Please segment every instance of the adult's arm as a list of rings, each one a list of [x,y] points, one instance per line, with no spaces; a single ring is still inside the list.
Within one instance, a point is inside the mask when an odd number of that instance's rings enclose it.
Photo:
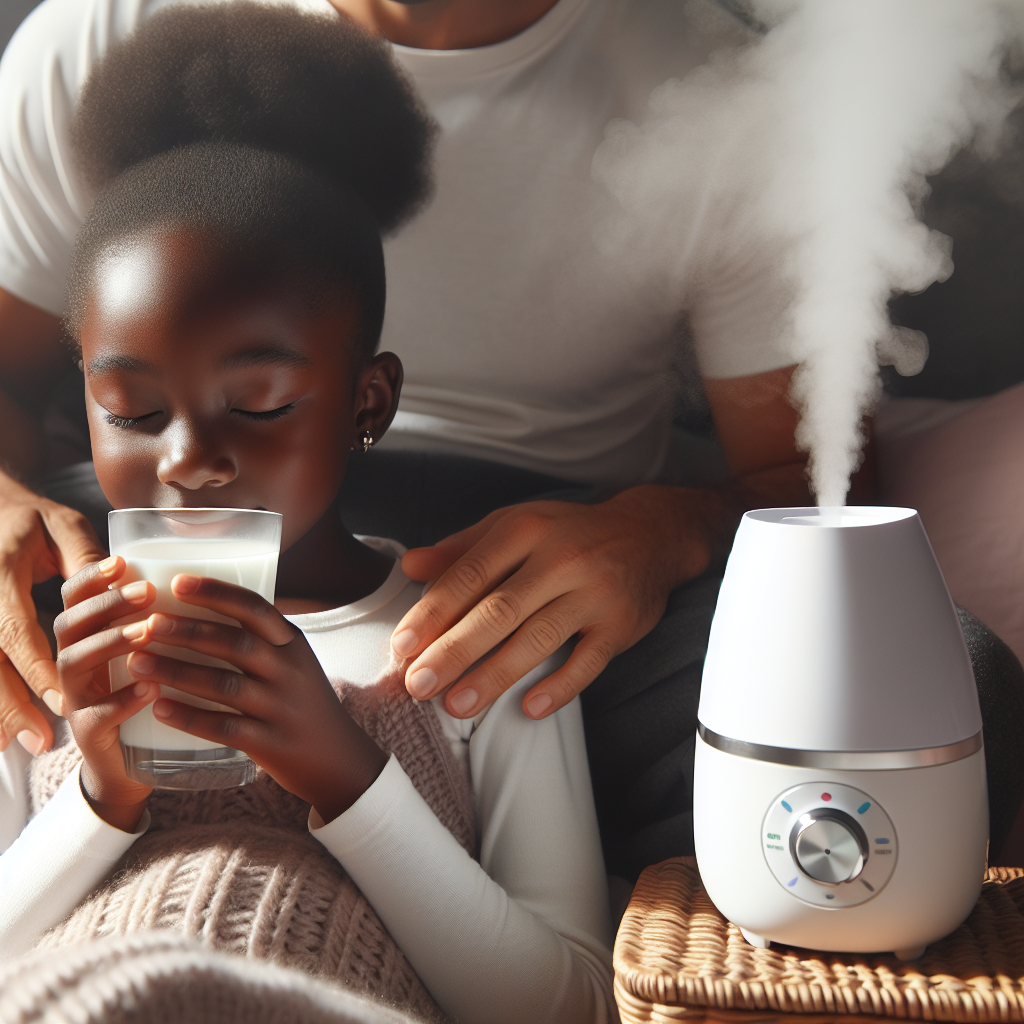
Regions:
[[[58,318],[0,289],[0,752],[15,738],[34,754],[50,747],[54,733],[42,712],[31,702],[29,688],[57,709],[57,678],[48,640],[38,623],[30,587],[57,574],[68,578],[84,565],[106,554],[88,521],[77,512],[36,495],[22,482],[40,470],[44,449],[38,411],[47,388],[68,363],[69,354],[63,343]]]
[[[608,1024],[617,1018],[613,1001],[607,892],[578,701],[540,723],[528,721],[520,708],[523,692],[552,665],[548,663],[505,693],[476,725],[469,741],[470,771],[480,826],[480,860],[474,861],[436,818],[394,758],[356,804],[314,834],[339,859],[375,909],[431,993],[449,1015],[468,1024],[545,1021],[549,1024]]]
[[[524,711],[538,719],[563,706],[596,678],[611,658],[644,637],[662,617],[671,590],[725,558],[742,513],[750,508],[800,506],[813,503],[807,485],[805,456],[797,451],[794,438],[798,415],[787,399],[793,366],[747,377],[705,381],[712,414],[733,475],[723,486],[705,489],[650,485],[630,488],[593,506],[558,502],[533,502],[496,511],[479,523],[428,548],[407,552],[402,569],[413,579],[438,581],[397,626],[391,642],[397,654],[412,659],[406,675],[407,688],[419,699],[429,697],[463,677],[446,695],[446,707],[457,717],[471,717],[574,635],[579,639],[568,662],[525,694]],[[854,499],[871,491],[869,466],[855,481]],[[496,654],[474,670],[472,665],[502,642]]]

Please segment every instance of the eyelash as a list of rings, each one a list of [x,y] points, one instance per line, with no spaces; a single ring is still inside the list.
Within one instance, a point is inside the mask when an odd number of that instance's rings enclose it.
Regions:
[[[286,415],[294,408],[297,403],[293,402],[280,407],[263,412],[257,412],[239,409],[233,409],[230,411],[249,419],[262,422],[273,421]],[[151,413],[143,416],[132,418],[118,416],[114,414],[108,414],[105,421],[120,429],[130,429],[157,413]]]
[[[253,420],[265,422],[278,419],[286,415],[294,408],[297,403],[293,402],[269,411],[261,412],[255,412],[238,409],[230,410],[234,413]]]
[[[113,426],[122,429],[129,429],[135,426],[140,422],[157,413],[151,413],[140,417],[131,418],[118,416],[114,414],[107,414],[106,421]]]

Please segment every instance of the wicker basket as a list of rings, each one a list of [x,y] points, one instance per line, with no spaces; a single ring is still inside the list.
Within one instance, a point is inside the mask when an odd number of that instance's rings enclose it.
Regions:
[[[642,873],[618,931],[614,953],[616,997],[624,1024],[701,1019],[749,1022],[790,1019],[803,1024],[835,1024],[844,1019],[866,1020],[892,1018],[989,1024],[1024,1021],[1024,868],[990,868],[979,902],[969,918],[955,933],[929,947],[921,959],[907,964],[887,955],[821,954],[799,949],[755,949],[744,940],[737,926],[726,921],[708,899],[692,858],[678,858],[650,867]]]

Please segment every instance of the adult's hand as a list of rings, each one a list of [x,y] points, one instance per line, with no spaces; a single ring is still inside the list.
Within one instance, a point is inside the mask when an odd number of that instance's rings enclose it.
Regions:
[[[606,501],[592,506],[560,502],[534,502],[498,510],[474,526],[429,548],[411,550],[403,560],[403,569],[412,579],[439,580],[397,626],[391,643],[398,655],[415,658],[406,673],[407,687],[415,697],[426,699],[455,681],[500,643],[495,655],[467,673],[446,695],[446,706],[459,718],[473,715],[575,635],[579,638],[567,662],[529,691],[522,706],[530,717],[542,718],[566,704],[601,672],[609,660],[648,633],[663,615],[672,588],[707,569],[714,553],[716,524],[726,516],[716,492],[646,485],[626,490]]]
[[[735,477],[714,490],[645,485],[628,489],[607,501],[590,506],[556,502],[536,502],[498,510],[478,524],[429,548],[412,550],[403,558],[403,569],[412,579],[438,581],[397,626],[391,642],[397,655],[412,659],[406,674],[407,688],[420,699],[429,697],[452,685],[445,699],[450,712],[459,718],[471,717],[575,635],[579,640],[566,663],[527,692],[523,706],[529,716],[540,719],[560,708],[598,676],[610,659],[647,634],[662,616],[671,590],[726,554],[740,516],[748,508],[808,505],[805,460],[793,441],[798,415],[787,399],[793,366],[748,377],[704,382],[717,430]],[[854,486],[871,487],[867,476]],[[492,657],[473,667],[492,650]]]
[[[38,622],[30,587],[58,574],[68,579],[86,565],[107,555],[87,519],[78,512],[37,495],[0,472],[0,752],[15,738],[34,755],[52,746],[54,732],[43,714],[31,701],[29,687],[55,712],[59,714],[60,702],[57,674],[47,637]]]

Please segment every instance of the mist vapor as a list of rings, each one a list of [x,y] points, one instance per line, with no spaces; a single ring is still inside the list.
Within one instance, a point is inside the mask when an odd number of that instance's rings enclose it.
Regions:
[[[937,172],[966,144],[993,149],[1005,118],[1019,98],[999,75],[1009,39],[1020,38],[1023,4],[1008,0],[752,0],[747,7],[768,29],[760,41],[656,92],[643,125],[613,125],[595,160],[594,171],[620,201],[628,222],[602,241],[670,260],[673,215],[692,215],[696,172],[686,168],[695,153],[716,153],[714,196],[703,205],[718,204],[717,231],[716,247],[760,249],[790,296],[774,342],[799,365],[791,397],[802,415],[796,442],[809,453],[809,478],[819,506],[842,506],[862,453],[864,414],[871,412],[880,392],[879,363],[891,363],[904,375],[921,371],[928,348],[923,335],[892,328],[886,306],[893,292],[918,292],[953,272],[949,239],[922,225],[915,212],[927,191],[926,176]],[[702,284],[700,260],[676,257],[673,272]]]

